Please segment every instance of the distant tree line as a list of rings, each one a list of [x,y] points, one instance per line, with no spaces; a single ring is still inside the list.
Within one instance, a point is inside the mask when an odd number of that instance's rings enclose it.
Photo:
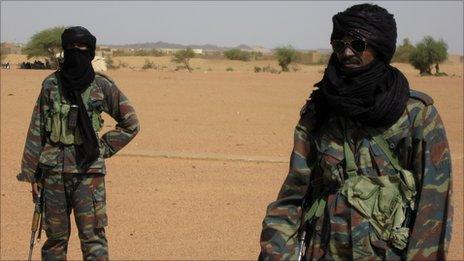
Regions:
[[[168,54],[158,49],[154,48],[152,49],[138,49],[133,51],[121,50],[123,49],[116,50],[113,52],[113,56],[153,56],[158,57],[165,56]]]
[[[262,57],[263,57],[263,54],[261,52],[251,51],[247,51],[236,48],[234,48],[223,52],[224,56],[230,60],[239,60],[244,61],[257,60]]]
[[[418,43],[414,47],[408,38],[404,39],[402,44],[398,46],[392,62],[410,63],[414,68],[418,69],[421,75],[432,75],[432,66],[435,70],[435,75],[442,75],[445,73],[440,72],[440,64],[444,62],[448,57],[448,46],[442,39],[436,40],[430,36],[426,36]],[[58,26],[40,31],[34,34],[24,48],[23,51],[29,59],[33,57],[45,57],[46,62],[50,64],[53,69],[59,66],[59,58],[58,54],[62,52],[61,43],[61,35],[65,28],[64,26]],[[330,55],[321,55],[318,61],[310,58],[310,53],[297,50],[291,46],[283,46],[275,49],[272,55],[278,62],[282,72],[286,72],[290,70],[290,65],[298,63],[303,64],[326,64]],[[241,50],[242,49],[234,48],[222,52],[222,55],[228,59],[233,60],[249,61],[270,58],[264,56],[261,52]],[[177,63],[189,71],[193,70],[188,61],[196,55],[192,49],[188,48],[177,52],[173,54],[173,62]],[[118,50],[113,53],[114,56],[163,56],[167,54],[158,49],[140,49],[129,52],[122,50]],[[217,52],[212,57],[216,58],[221,53]],[[147,63],[145,67],[152,67],[155,65]],[[3,62],[5,55],[2,51],[1,56]],[[208,59],[208,54],[203,57]]]

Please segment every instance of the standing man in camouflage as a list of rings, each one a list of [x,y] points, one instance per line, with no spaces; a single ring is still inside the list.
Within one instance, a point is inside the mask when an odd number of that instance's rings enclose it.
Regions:
[[[322,79],[301,112],[301,117],[295,129],[294,146],[290,161],[290,170],[276,200],[268,206],[261,235],[261,260],[301,259],[310,260],[411,260],[441,260],[445,259],[451,236],[452,213],[451,196],[451,158],[443,124],[431,98],[425,94],[410,89],[407,79],[399,70],[391,66],[390,62],[395,50],[397,34],[395,18],[383,8],[373,4],[363,4],[353,6],[333,17],[333,31],[331,37],[333,52]]]
[[[131,141],[139,130],[139,123],[133,107],[111,79],[103,75],[95,74],[91,63],[95,55],[96,39],[87,29],[79,26],[67,28],[61,37],[64,54],[64,61],[60,69],[49,76],[43,81],[41,91],[33,111],[22,160],[21,173],[17,175],[20,181],[31,182],[33,197],[37,197],[39,187],[43,188],[44,206],[44,227],[48,239],[44,244],[42,250],[42,260],[66,260],[67,249],[71,226],[70,214],[73,210],[81,244],[84,260],[108,260],[108,250],[104,227],[107,226],[106,199],[104,176],[106,172],[104,158],[109,158]],[[117,121],[117,126],[99,138],[98,134],[103,124],[101,112],[106,112]]]

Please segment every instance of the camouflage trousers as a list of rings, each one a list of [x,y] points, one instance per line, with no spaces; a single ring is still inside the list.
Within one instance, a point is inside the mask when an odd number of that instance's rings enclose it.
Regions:
[[[73,210],[81,245],[84,260],[108,260],[108,249],[104,226],[107,226],[106,203],[106,199],[104,175],[100,174],[76,174],[60,173],[45,171],[43,180],[44,190],[44,228],[46,232],[47,239],[42,248],[42,260],[66,260],[67,250],[71,227],[70,216]]]

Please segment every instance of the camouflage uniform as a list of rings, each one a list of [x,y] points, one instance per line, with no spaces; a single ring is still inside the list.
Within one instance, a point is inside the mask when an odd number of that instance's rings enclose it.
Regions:
[[[97,74],[90,87],[89,101],[86,105],[90,118],[96,109],[98,113],[105,112],[112,116],[117,122],[117,128],[107,132],[100,139],[100,157],[86,170],[80,169],[76,163],[76,152],[74,146],[55,143],[50,140],[50,115],[53,111],[53,99],[60,97],[62,103],[67,103],[61,93],[57,77],[55,73],[47,77],[42,84],[42,89],[33,111],[23,155],[21,172],[18,176],[18,180],[30,182],[42,182],[44,189],[44,228],[48,238],[42,249],[42,258],[48,260],[65,259],[70,231],[70,213],[73,209],[85,260],[108,259],[107,243],[104,228],[107,224],[104,176],[106,172],[104,158],[109,158],[131,141],[139,130],[139,123],[133,107],[125,96],[109,78],[103,75]],[[36,173],[43,172],[42,180],[37,180]]]
[[[451,195],[451,158],[443,124],[431,98],[419,92],[412,91],[406,109],[397,122],[388,128],[378,128],[397,156],[402,166],[413,173],[417,183],[416,210],[410,214],[408,224],[410,235],[407,246],[402,252],[377,237],[367,219],[350,205],[339,190],[346,177],[343,144],[346,136],[355,157],[356,163],[359,168],[358,175],[377,176],[394,174],[395,170],[377,144],[373,143],[365,129],[357,123],[332,114],[322,126],[315,128],[314,105],[310,102],[303,108],[300,120],[295,130],[293,151],[291,156],[289,173],[279,193],[277,200],[269,205],[263,223],[260,258],[265,260],[296,259],[296,248],[298,232],[306,207],[302,210],[303,198],[311,203],[318,197],[313,191],[326,192],[326,203],[322,215],[311,224],[308,245],[306,249],[306,260],[396,260],[400,259],[429,260],[444,259],[448,248],[451,235],[452,214]],[[347,123],[342,127],[341,122]]]

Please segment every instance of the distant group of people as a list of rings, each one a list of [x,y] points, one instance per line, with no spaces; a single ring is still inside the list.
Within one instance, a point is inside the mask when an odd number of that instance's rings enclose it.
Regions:
[[[48,60],[47,59],[45,63],[41,61],[35,60],[33,63],[29,62],[22,62],[20,65],[20,69],[51,69],[51,66]]]
[[[2,63],[1,66],[2,69],[11,69],[10,63],[8,62],[6,63]]]

